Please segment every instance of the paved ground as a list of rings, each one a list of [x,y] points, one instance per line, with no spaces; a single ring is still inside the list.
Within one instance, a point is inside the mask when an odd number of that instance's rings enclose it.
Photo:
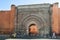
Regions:
[[[60,40],[60,39],[4,39],[7,40]]]
[[[5,39],[5,40],[60,40],[60,36],[57,36],[57,39],[56,38],[54,39],[54,38],[50,38],[49,36],[48,38],[43,38],[43,37],[42,38],[40,36],[36,36],[34,37],[34,36],[31,37],[31,36],[27,36],[26,35],[22,38],[20,36],[17,36],[17,39],[16,38],[11,38],[11,37],[9,37],[9,35],[0,35],[0,40],[4,40]],[[25,39],[26,38],[26,39]],[[28,38],[28,39],[27,38]]]

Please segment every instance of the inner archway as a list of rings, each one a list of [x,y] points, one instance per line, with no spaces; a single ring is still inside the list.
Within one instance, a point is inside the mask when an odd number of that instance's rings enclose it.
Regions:
[[[29,35],[37,35],[38,33],[38,28],[36,24],[31,24],[29,27]]]

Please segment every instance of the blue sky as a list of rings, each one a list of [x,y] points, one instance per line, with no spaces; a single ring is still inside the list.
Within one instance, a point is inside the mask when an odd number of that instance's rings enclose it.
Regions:
[[[47,3],[52,3],[50,4],[57,2],[59,2],[59,7],[60,5],[60,0],[0,0],[0,10],[9,10],[11,5],[13,4],[17,6],[18,5],[25,5],[30,4],[34,4]]]

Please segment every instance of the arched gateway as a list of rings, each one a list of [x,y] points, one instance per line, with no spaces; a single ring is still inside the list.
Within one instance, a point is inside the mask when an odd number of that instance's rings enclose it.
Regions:
[[[19,36],[23,38],[23,37],[27,35],[28,36],[34,35],[32,36],[36,35],[34,36],[38,35],[42,37],[47,36],[45,35],[50,35],[51,29],[50,31],[51,27],[50,24],[51,26],[51,16],[50,12],[51,14],[50,9],[50,4],[43,4],[37,5],[38,4],[34,5],[27,5],[17,6],[16,13],[17,16],[15,21],[16,21],[15,31],[18,35],[19,33]]]

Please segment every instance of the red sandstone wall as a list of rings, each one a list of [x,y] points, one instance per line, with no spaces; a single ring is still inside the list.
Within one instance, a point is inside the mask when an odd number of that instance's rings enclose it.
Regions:
[[[13,4],[11,7],[11,10],[7,11],[0,11],[0,33],[5,33],[9,32],[7,33],[13,32],[14,28],[14,26],[15,22],[14,24],[15,20],[14,21],[15,17],[14,14],[15,16],[15,6]],[[60,26],[59,28],[60,24],[60,8],[58,8],[58,4],[54,3],[56,4],[53,4],[52,11],[52,32],[54,32],[58,34],[59,34],[60,30]]]
[[[13,32],[14,24],[14,20],[15,10],[15,6],[11,6],[11,10],[7,11],[0,11],[0,33],[8,33]]]
[[[60,8],[58,9],[59,15],[59,35],[60,33]]]
[[[58,19],[59,21],[58,14],[59,16],[58,11],[58,3],[54,3],[56,4],[53,4],[52,11],[52,32],[56,32],[54,33],[59,34],[59,23]]]
[[[13,4],[11,7],[10,16],[10,26],[11,32],[14,32],[14,29],[15,25],[14,27],[15,21],[15,12],[16,8]]]
[[[9,20],[10,22],[9,18],[10,20],[9,16],[10,18],[9,12],[11,11],[0,11],[0,33],[7,32],[8,32],[10,28],[9,24],[10,24]]]

